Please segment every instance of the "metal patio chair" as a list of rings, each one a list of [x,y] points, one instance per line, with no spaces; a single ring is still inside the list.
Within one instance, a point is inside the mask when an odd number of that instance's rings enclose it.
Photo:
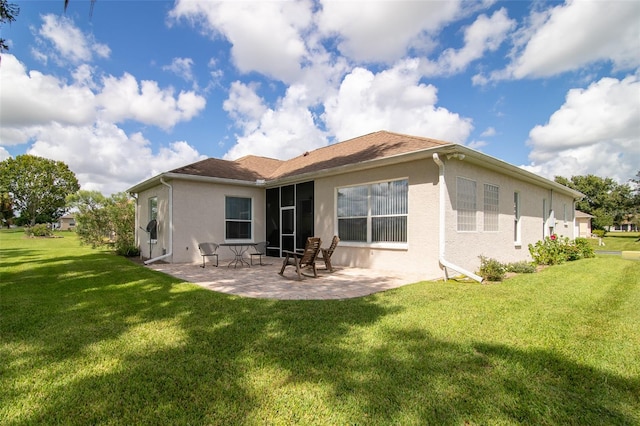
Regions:
[[[205,257],[215,257],[215,261],[216,261],[214,266],[218,267],[218,255],[216,252],[219,246],[218,244],[209,242],[207,243],[200,243],[198,246],[200,253],[202,257],[202,263],[201,267],[205,269]]]

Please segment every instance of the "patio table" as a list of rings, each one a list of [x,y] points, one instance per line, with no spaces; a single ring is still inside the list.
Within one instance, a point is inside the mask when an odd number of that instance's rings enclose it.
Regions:
[[[229,268],[233,263],[235,269],[239,263],[241,265],[245,264],[250,267],[251,265],[244,259],[244,255],[250,247],[254,247],[258,243],[242,242],[238,242],[234,243],[223,243],[219,245],[221,246],[228,247],[234,253],[234,258],[228,265]]]

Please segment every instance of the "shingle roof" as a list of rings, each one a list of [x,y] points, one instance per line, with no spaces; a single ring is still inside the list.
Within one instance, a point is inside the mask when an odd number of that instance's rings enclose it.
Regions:
[[[286,161],[256,156],[246,156],[234,161],[230,161],[211,158],[176,169],[170,172],[193,175],[251,181],[259,179],[275,179],[324,170],[333,168],[422,150],[439,146],[451,145],[450,143],[437,140],[384,131],[379,131],[342,142],[333,144],[304,154]]]

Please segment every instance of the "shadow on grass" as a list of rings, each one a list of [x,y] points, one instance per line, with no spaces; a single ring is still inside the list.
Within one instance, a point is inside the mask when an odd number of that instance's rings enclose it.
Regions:
[[[405,308],[381,303],[375,296],[344,301],[273,301],[241,298],[214,293],[106,254],[90,254],[78,257],[62,257],[36,265],[28,271],[11,273],[1,286],[2,328],[1,407],[25,406],[5,424],[50,423],[94,424],[98,423],[211,424],[301,423],[326,424],[365,423],[431,424],[516,422],[550,424],[630,424],[639,420],[628,414],[639,404],[640,381],[619,377],[576,363],[546,350],[525,350],[481,342],[462,344],[434,338],[426,330],[407,325],[379,326],[380,320]]]

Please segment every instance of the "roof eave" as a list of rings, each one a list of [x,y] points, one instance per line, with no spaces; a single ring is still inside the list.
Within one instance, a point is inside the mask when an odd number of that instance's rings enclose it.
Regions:
[[[132,187],[127,190],[128,193],[138,193],[160,184],[162,179],[169,181],[170,180],[182,180],[198,182],[214,183],[240,186],[261,187],[265,186],[265,182],[259,179],[254,181],[250,181],[226,178],[204,176],[170,172],[166,172],[155,176],[139,184]]]

